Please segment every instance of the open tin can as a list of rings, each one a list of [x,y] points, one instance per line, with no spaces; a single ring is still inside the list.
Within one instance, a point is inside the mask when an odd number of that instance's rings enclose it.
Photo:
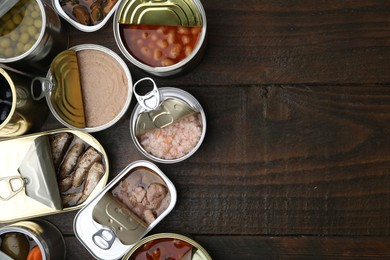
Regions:
[[[48,113],[47,105],[40,101],[34,101],[30,92],[30,87],[29,89],[30,82],[29,78],[0,68],[0,139],[3,138],[17,136],[24,134],[33,128],[42,125]]]
[[[45,97],[51,111],[58,121],[70,128],[90,132],[97,132],[108,128],[120,120],[124,115],[129,107],[132,95],[132,80],[129,69],[125,63],[116,53],[105,47],[93,44],[81,44],[73,47],[58,54],[52,62],[46,77],[35,77],[31,84],[32,92],[34,93],[33,98],[37,100],[41,99]]]
[[[66,256],[66,248],[65,241],[59,229],[54,225],[46,220],[38,219],[34,219],[32,220],[19,222],[0,228],[0,259],[6,260],[19,259],[29,259],[33,255],[37,255],[36,251],[40,252],[42,260],[56,259],[60,260],[64,260]],[[15,250],[16,246],[19,250]]]
[[[3,223],[35,217],[66,212],[78,209],[87,203],[102,190],[107,182],[109,171],[108,158],[103,148],[95,138],[87,133],[69,129],[59,129],[0,141],[0,163],[1,167],[0,178],[0,223]]]
[[[159,233],[144,238],[141,240],[130,249],[122,259],[123,260],[150,259],[147,256],[157,256],[158,254],[158,259],[172,259],[195,260],[211,260],[212,258],[204,248],[198,243],[192,239],[183,235],[172,233]]]
[[[207,28],[206,15],[200,0],[177,0],[157,1],[123,0],[115,12],[113,24],[113,29],[116,42],[120,50],[127,59],[133,64],[139,68],[151,74],[162,77],[175,75],[185,71],[193,67],[200,62],[206,48],[206,38]]]
[[[76,1],[72,0],[52,0],[52,4],[58,14],[73,26],[77,29],[84,32],[94,32],[104,27],[115,11],[118,6],[120,2],[119,0],[97,0],[93,1],[87,0],[80,0]]]
[[[0,17],[0,41],[1,45],[0,52],[0,67],[2,63],[17,70],[33,75],[44,75],[52,60],[56,54],[68,47],[68,35],[67,28],[63,26],[61,21],[56,13],[45,1],[37,0],[9,0],[1,2]]]
[[[130,134],[138,150],[148,158],[154,161],[162,163],[174,163],[182,161],[193,155],[199,148],[202,143],[206,133],[206,118],[205,113],[201,105],[192,95],[185,91],[177,88],[168,87],[158,88],[155,83],[151,78],[145,78],[138,81],[134,84],[134,93],[138,102],[133,111],[130,120]]]
[[[108,184],[94,199],[78,212],[74,220],[74,231],[76,236],[79,240],[95,258],[108,260],[121,258],[124,254],[146,234],[152,229],[172,210],[176,202],[177,196],[176,190],[173,184],[157,166],[150,162],[141,160],[131,163]]]

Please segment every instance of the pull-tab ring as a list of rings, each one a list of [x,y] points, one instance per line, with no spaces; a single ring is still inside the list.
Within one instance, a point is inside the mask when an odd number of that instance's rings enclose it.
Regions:
[[[31,93],[33,100],[37,101],[41,99],[45,96],[45,94],[51,90],[53,83],[52,85],[51,81],[46,78],[42,77],[36,77],[32,80],[31,85]]]
[[[21,191],[22,191],[25,186],[25,182],[23,178],[19,176],[10,176],[8,177],[4,177],[0,178],[0,183],[6,182],[5,183],[6,187],[5,188],[7,189],[1,189],[0,196],[0,200],[7,201],[9,200],[16,195]]]
[[[110,229],[105,228],[98,230],[94,235],[93,233],[92,239],[95,244],[95,245],[104,250],[106,250],[110,249],[116,238],[116,236],[114,232]]]
[[[148,111],[153,110],[155,110],[160,104],[160,94],[156,85],[153,79],[148,77],[139,80],[133,85],[134,94],[138,102],[142,107]],[[136,88],[141,82],[146,82],[144,81],[148,81],[152,82],[153,86],[152,90],[147,93],[148,94],[142,95],[138,94]]]

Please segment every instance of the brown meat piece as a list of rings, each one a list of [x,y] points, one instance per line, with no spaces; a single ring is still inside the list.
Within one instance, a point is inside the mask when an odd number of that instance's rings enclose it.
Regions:
[[[149,224],[150,224],[156,219],[152,211],[153,210],[148,209],[144,211],[144,220]]]
[[[168,191],[166,187],[164,185],[157,183],[154,183],[150,184],[147,190],[147,199],[149,203],[151,208],[155,209],[159,207],[160,204],[165,197]]]
[[[86,176],[93,163],[103,160],[100,154],[96,149],[91,146],[87,148],[87,149],[83,154],[78,161],[76,167],[75,165],[75,170],[73,178],[72,186],[76,188],[80,186],[83,183]]]
[[[69,176],[72,172],[77,162],[79,157],[83,151],[85,147],[83,143],[79,142],[74,144],[66,155],[61,166],[60,171],[60,179],[63,179]]]
[[[76,204],[80,204],[84,202],[89,196],[97,185],[103,175],[105,170],[103,164],[99,162],[94,162],[96,163],[93,163],[88,172],[86,180],[83,191],[83,195],[82,196]]]
[[[54,165],[56,170],[57,170],[61,163],[61,162],[65,155],[67,150],[69,147],[73,139],[73,134],[65,132],[61,133],[49,135],[49,138],[51,147],[51,151]]]
[[[72,185],[72,177],[71,175],[59,181],[59,187],[61,192],[64,192],[70,189]]]

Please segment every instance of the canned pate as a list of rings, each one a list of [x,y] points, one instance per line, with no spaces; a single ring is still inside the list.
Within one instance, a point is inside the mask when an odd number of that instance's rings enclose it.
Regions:
[[[179,234],[171,233],[159,233],[144,238],[134,245],[122,259],[123,260],[131,260],[150,259],[150,257],[155,257],[155,259],[175,259],[198,260],[211,260],[212,258],[204,248],[198,243],[192,239],[188,237]]]
[[[72,0],[52,0],[52,4],[58,14],[73,26],[77,29],[84,32],[94,32],[104,27],[115,11],[121,1],[115,0],[98,0],[94,1],[84,0],[80,0],[76,1]]]
[[[207,29],[206,14],[200,1],[196,0],[189,1],[185,0],[153,1],[123,0],[116,11],[114,16],[113,27],[116,42],[120,50],[127,59],[136,66],[151,74],[162,77],[175,75],[185,71],[193,67],[200,62],[206,47],[206,35]]]
[[[66,256],[66,247],[64,239],[61,233],[57,227],[48,221],[40,219],[34,219],[32,220],[19,222],[0,228],[0,259],[6,260],[19,259],[37,259],[35,257],[40,255],[42,260],[56,259],[60,260],[64,260]]]
[[[154,161],[162,163],[174,163],[182,161],[190,157],[198,150],[204,139],[206,131],[206,118],[205,113],[201,105],[192,95],[185,91],[177,88],[168,87],[158,88],[155,83],[151,78],[144,78],[134,84],[134,93],[138,102],[133,111],[130,120],[130,133],[133,141],[140,152],[148,158]],[[140,90],[146,87],[147,94],[141,95]]]
[[[150,162],[141,160],[131,163],[108,184],[102,192],[97,195],[94,199],[78,212],[74,220],[74,231],[76,236],[91,254],[94,258],[108,260],[121,258],[127,251],[162,220],[173,208],[176,202],[177,196],[176,190],[173,184],[157,166]]]
[[[61,20],[55,12],[45,1],[37,0],[21,0],[17,1],[11,0],[7,1],[2,6],[0,13],[0,62],[8,66],[23,72],[34,75],[44,75],[51,62],[55,55],[68,47],[68,33],[66,27],[63,26]]]
[[[109,171],[108,159],[104,149],[94,137],[87,133],[69,129],[59,129],[0,141],[0,223],[3,223],[35,217],[66,212],[78,209],[87,203],[101,191],[107,182]]]
[[[32,93],[40,93],[32,97],[37,100],[45,97],[51,111],[58,121],[69,128],[91,132],[97,132],[108,128],[120,120],[124,115],[129,107],[132,95],[132,80],[129,69],[122,59],[114,52],[107,48],[99,45],[91,44],[83,44],[71,48],[58,54],[52,62],[46,78],[38,77],[31,82]],[[40,83],[38,87],[41,91],[37,90],[36,82]]]

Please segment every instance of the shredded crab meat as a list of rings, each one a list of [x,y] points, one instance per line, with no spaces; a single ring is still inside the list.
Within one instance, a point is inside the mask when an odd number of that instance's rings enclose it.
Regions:
[[[202,132],[201,114],[197,113],[197,114],[186,117],[172,124],[160,129],[156,129],[141,136],[140,141],[142,147],[149,153],[158,158],[169,160],[180,158],[187,154],[196,146],[200,139]]]

